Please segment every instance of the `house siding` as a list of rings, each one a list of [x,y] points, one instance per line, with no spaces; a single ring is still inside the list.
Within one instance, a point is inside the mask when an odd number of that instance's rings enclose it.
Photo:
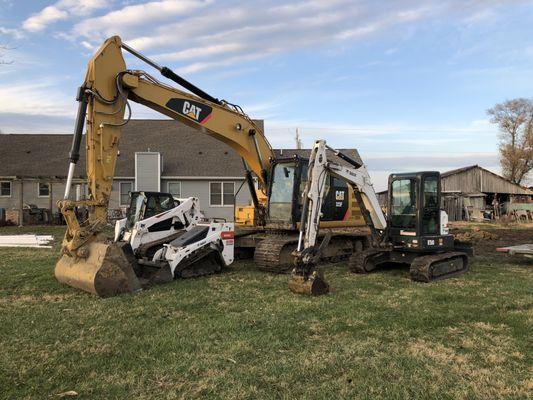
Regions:
[[[51,182],[46,180],[24,179],[22,182],[22,186],[23,190],[22,197],[23,204],[33,204],[40,208],[51,209],[53,213],[58,211],[57,202],[63,198],[65,190],[65,182]],[[0,180],[11,181],[11,197],[0,197],[0,208],[7,209],[20,209],[21,193],[21,180],[3,179]],[[50,183],[50,196],[44,197],[39,197],[38,190],[38,183]],[[74,184],[70,196],[71,200],[75,200],[76,190]]]
[[[234,220],[234,206],[210,206],[209,186],[210,182],[230,182],[234,183],[235,193],[241,188],[235,199],[235,203],[239,205],[250,205],[252,201],[247,185],[243,184],[244,180],[222,178],[204,179],[161,179],[161,191],[167,192],[168,186],[168,182],[181,182],[181,197],[199,197],[201,209],[208,218],[223,218],[230,222]],[[58,211],[57,202],[63,198],[65,187],[65,182],[51,182],[51,197],[38,197],[38,180],[23,180],[23,204],[33,204],[40,208],[51,209],[53,213]],[[20,191],[21,185],[20,180],[1,179],[12,181],[11,197],[0,197],[0,207],[7,210],[12,209],[19,209],[20,205]],[[112,210],[120,209],[125,210],[126,207],[120,205],[120,197],[119,186],[121,182],[130,182],[134,186],[134,179],[121,178],[113,181],[109,204],[109,209]],[[75,183],[71,190],[70,199],[76,200],[76,185],[80,183]],[[39,182],[48,183],[44,179]]]

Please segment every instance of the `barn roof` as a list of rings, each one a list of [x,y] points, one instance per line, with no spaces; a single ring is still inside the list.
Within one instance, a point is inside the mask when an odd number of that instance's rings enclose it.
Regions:
[[[469,170],[477,168],[481,168],[488,172],[490,172],[490,171],[483,168],[476,164],[477,165],[472,165],[459,168],[448,171],[441,173],[441,177],[446,177],[452,175],[457,174],[468,171]],[[499,178],[506,179],[502,177],[501,177]],[[493,174],[497,176],[499,175],[495,174]]]
[[[518,194],[529,195],[533,195],[533,191],[527,188],[517,184],[493,172],[478,165],[472,165],[448,171],[441,174],[441,179],[448,180],[455,176],[468,173],[469,171],[476,170],[482,171],[483,175],[483,180],[488,181],[481,187],[477,188],[477,192]],[[457,187],[463,192],[468,193],[470,188],[463,188]],[[454,183],[455,185],[462,186],[460,179]]]

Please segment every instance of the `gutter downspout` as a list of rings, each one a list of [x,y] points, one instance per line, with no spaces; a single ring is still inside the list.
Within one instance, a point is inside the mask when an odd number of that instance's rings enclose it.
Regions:
[[[24,179],[20,178],[20,191],[19,210],[19,227],[22,227],[23,225],[23,203],[24,205],[23,198],[24,200],[23,191],[23,180]]]

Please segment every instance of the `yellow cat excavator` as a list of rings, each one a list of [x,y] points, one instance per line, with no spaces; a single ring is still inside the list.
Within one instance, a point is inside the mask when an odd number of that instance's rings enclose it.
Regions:
[[[127,243],[110,243],[102,232],[107,222],[108,205],[123,126],[127,123],[132,115],[128,99],[137,102],[190,126],[227,144],[241,156],[256,215],[254,226],[243,228],[236,238],[236,247],[242,246],[255,250],[255,261],[264,268],[278,272],[290,270],[292,262],[292,252],[296,246],[303,202],[301,194],[307,178],[307,160],[296,156],[285,159],[277,159],[264,134],[239,106],[214,98],[166,67],[162,67],[125,44],[117,36],[107,39],[89,62],[84,83],[79,89],[77,97],[79,104],[71,150],[69,156],[70,161],[65,196],[58,204],[68,226],[62,245],[62,255],[55,268],[55,275],[59,281],[100,296],[106,296],[135,291],[141,288],[139,267]],[[330,187],[324,205],[321,227],[330,228],[329,246],[322,253],[324,259],[335,260],[349,257],[353,252],[361,250],[367,233],[355,233],[344,228],[365,225],[360,211],[346,184],[328,176],[326,183]],[[83,129],[86,123],[86,171],[90,196],[88,200],[76,201],[69,200],[69,193],[75,166],[78,160]],[[126,69],[122,49],[158,70],[162,75],[183,87],[186,91],[162,83],[144,71]],[[267,198],[266,206],[258,198],[252,173],[256,176],[259,186]],[[80,206],[89,209],[88,219],[80,221],[75,213]]]

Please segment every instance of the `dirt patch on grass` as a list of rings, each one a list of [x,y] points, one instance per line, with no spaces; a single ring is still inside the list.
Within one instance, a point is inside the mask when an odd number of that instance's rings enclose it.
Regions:
[[[497,225],[488,225],[485,227],[479,227],[475,226],[471,228],[463,227],[453,229],[452,232],[458,240],[471,242],[477,255],[496,254],[496,248],[501,247],[532,243],[533,241],[533,225],[530,227],[516,226],[518,227],[505,227]]]
[[[76,294],[44,294],[40,296],[30,295],[12,295],[4,297],[0,297],[0,304],[24,303],[47,302],[62,302],[69,299],[73,298]]]
[[[431,339],[418,339],[408,346],[407,351],[412,357],[424,362],[435,383],[444,381],[443,371],[455,375],[458,385],[454,394],[454,398],[470,398],[472,393],[483,398],[501,398],[509,396],[526,396],[530,393],[529,382],[525,381],[515,385],[510,384],[511,377],[502,373],[505,365],[523,357],[520,353],[513,351],[515,346],[511,339],[506,335],[501,333],[506,327],[492,325],[481,322],[467,326],[457,327],[451,327],[447,330],[455,337],[446,346]],[[451,379],[448,375],[446,379]]]

